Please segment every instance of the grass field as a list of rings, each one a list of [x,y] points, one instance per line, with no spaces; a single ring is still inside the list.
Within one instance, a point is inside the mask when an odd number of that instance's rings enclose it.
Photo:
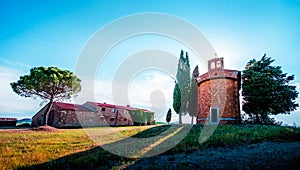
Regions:
[[[64,169],[69,168],[74,169],[89,169],[97,167],[117,168],[125,166],[138,159],[139,156],[152,152],[158,152],[170,145],[175,146],[162,154],[174,154],[184,152],[186,153],[209,147],[218,147],[225,146],[232,147],[238,145],[250,144],[265,141],[276,141],[291,142],[300,141],[300,128],[272,126],[210,126],[207,128],[215,129],[214,133],[208,137],[209,133],[204,133],[203,126],[199,125],[187,125],[181,126],[177,125],[173,126],[167,125],[161,126],[118,127],[112,128],[105,127],[82,129],[60,129],[56,132],[52,132],[25,130],[0,130],[0,169],[45,168]],[[128,154],[131,158],[122,157],[104,150],[105,147],[119,147],[128,148]],[[150,145],[142,143],[134,147],[125,141],[127,137],[131,137],[137,141],[143,141],[140,139],[148,138],[152,140]],[[188,134],[180,133],[185,130],[190,130]],[[169,131],[171,133],[164,133]]]

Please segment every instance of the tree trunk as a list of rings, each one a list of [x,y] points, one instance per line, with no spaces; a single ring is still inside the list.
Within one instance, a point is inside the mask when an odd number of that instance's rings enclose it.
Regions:
[[[256,112],[256,121],[255,119],[256,124],[260,124],[259,116]]]
[[[44,122],[45,120],[44,125],[47,126],[48,124],[48,120],[49,114],[53,105],[54,98],[51,98],[47,109],[45,113],[46,113],[45,115],[45,119]]]
[[[183,113],[179,112],[179,124],[182,124],[182,114]]]
[[[191,124],[193,124],[194,118],[194,116],[190,116],[192,117],[191,122]]]
[[[266,114],[262,114],[262,123],[264,124],[268,124],[269,123],[268,120],[268,115]]]

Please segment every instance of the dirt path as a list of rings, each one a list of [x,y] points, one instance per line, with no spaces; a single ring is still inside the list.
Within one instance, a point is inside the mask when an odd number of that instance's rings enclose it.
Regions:
[[[258,169],[300,169],[300,142],[290,143],[268,142],[262,142],[264,143],[253,144],[231,148],[224,147],[215,149],[210,148],[193,152],[188,154],[183,153],[175,155],[158,156],[141,159],[123,169],[217,169],[224,169]]]

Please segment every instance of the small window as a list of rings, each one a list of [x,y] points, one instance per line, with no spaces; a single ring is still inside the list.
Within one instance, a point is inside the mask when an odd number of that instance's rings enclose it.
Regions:
[[[114,107],[113,109],[112,107],[111,112],[114,113],[115,111]]]
[[[214,69],[215,67],[215,62],[211,62],[211,69]]]
[[[217,61],[217,66],[218,68],[222,66],[221,61]]]
[[[112,117],[111,116],[110,121],[114,121],[114,117]]]
[[[125,121],[127,121],[127,118],[122,119]]]
[[[105,111],[105,110],[104,106],[101,110],[104,111]]]
[[[104,116],[100,116],[100,121],[104,121]]]

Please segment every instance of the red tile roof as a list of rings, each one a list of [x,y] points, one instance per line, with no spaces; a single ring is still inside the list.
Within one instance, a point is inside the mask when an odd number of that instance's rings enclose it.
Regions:
[[[136,108],[125,106],[117,106],[117,108],[121,109],[132,110],[133,111],[134,110],[138,110],[138,108]]]
[[[82,105],[76,104],[67,103],[59,102],[55,102],[52,104],[54,104],[58,107],[62,109],[70,110],[81,111],[90,111],[90,110],[86,108]]]
[[[128,106],[124,106],[109,104],[104,103],[92,102],[87,102],[90,103],[94,104],[100,107],[113,108],[123,109],[135,111],[133,110],[140,110],[138,109],[140,108],[136,108]],[[145,109],[139,109],[141,110],[144,112],[149,112],[149,111]]]
[[[54,104],[58,107],[62,109],[68,110],[83,111],[91,111],[91,110],[84,106],[85,105],[75,104],[59,102],[55,102],[52,104]],[[92,102],[88,102],[86,103],[91,103],[100,107],[110,108],[114,108],[121,109],[130,110],[135,111],[133,110],[137,110],[140,108],[136,108],[128,106],[123,106],[110,104],[104,103]],[[148,110],[144,109],[139,109],[142,110],[144,112],[149,112]]]
[[[223,69],[219,70],[215,69],[217,70],[212,70],[201,75],[197,78],[198,83],[200,83],[207,80],[214,78],[229,78],[238,79],[238,75],[239,71],[235,70],[233,70]]]
[[[17,121],[17,118],[0,118],[0,121],[8,121],[6,122],[11,121]]]
[[[101,107],[114,108],[118,107],[117,106],[112,104],[100,103],[96,103],[95,101],[95,104]]]

